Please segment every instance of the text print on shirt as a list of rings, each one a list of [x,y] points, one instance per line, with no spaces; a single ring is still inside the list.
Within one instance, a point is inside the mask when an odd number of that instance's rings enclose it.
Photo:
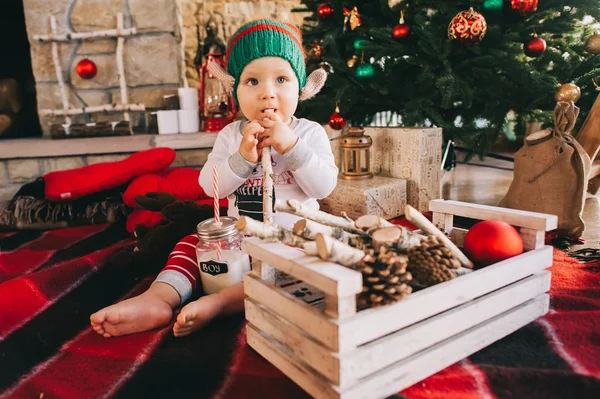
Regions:
[[[238,208],[240,216],[247,216],[263,222],[263,188],[262,167],[259,163],[251,174],[258,177],[250,176],[235,192],[236,200],[235,204]],[[292,184],[293,175],[289,170],[273,176],[273,207],[276,199],[276,185],[288,185]],[[273,168],[276,164],[271,157]]]

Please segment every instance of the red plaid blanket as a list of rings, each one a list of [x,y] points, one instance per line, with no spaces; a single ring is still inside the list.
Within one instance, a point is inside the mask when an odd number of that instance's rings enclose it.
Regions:
[[[0,233],[0,393],[2,398],[42,398],[171,397],[182,394],[197,398],[304,398],[309,396],[246,345],[243,317],[221,318],[202,330],[182,339],[173,338],[170,325],[160,330],[105,340],[89,328],[89,315],[97,309],[144,290],[152,280],[152,276],[140,278],[110,264],[108,257],[114,251],[132,246],[133,242],[120,225],[96,225],[45,232]],[[600,398],[600,268],[598,264],[583,264],[555,249],[553,271],[551,311],[548,315],[470,357],[403,391],[399,395],[409,398]]]

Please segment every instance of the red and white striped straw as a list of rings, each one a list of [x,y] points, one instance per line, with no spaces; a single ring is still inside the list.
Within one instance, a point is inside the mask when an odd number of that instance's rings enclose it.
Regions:
[[[214,220],[216,225],[219,226],[221,225],[220,218],[219,195],[218,185],[218,170],[216,164],[213,168],[213,186]],[[217,260],[221,260],[222,254],[221,247],[220,243],[217,243],[216,250],[216,254]]]
[[[220,225],[219,202],[219,192],[218,187],[219,183],[218,178],[218,170],[216,165],[214,166],[213,167],[213,189],[214,195],[213,193],[214,205],[214,218],[215,224]]]
[[[216,254],[217,260],[221,260],[222,255],[221,244],[219,243],[217,243],[216,250]]]

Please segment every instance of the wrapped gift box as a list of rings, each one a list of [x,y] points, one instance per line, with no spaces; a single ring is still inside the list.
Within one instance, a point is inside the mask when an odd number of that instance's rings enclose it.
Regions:
[[[441,128],[374,128],[366,127],[365,134],[371,136],[373,140],[370,165],[372,172],[377,175],[407,180],[407,202],[421,212],[428,211],[429,200],[440,198],[441,161],[442,155],[443,137]]]
[[[404,180],[379,176],[375,176],[371,179],[361,180],[346,180],[338,179],[338,184],[330,196],[320,201],[321,206],[321,210],[337,215],[344,211],[350,218],[356,218],[362,215],[377,215],[387,219],[395,218],[404,214],[404,209],[407,199],[407,182]]]

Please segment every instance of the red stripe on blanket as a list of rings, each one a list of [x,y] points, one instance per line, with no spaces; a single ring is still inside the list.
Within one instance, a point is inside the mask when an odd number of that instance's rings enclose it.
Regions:
[[[8,237],[15,234],[15,232],[0,232],[0,239],[3,238]]]
[[[49,231],[45,233],[36,240],[29,242],[14,250],[8,251],[0,252],[0,282],[26,274],[34,271],[46,262],[51,259],[54,254],[60,250],[65,249],[80,241],[105,230],[111,225],[102,223],[101,225],[95,225],[81,226]]]
[[[411,399],[494,399],[497,397],[492,394],[488,386],[487,377],[478,367],[467,360],[465,360],[449,367],[418,383],[402,391],[401,394]]]
[[[543,328],[556,353],[562,357],[577,373],[600,378],[600,337],[598,333],[600,329],[600,275],[591,263],[586,264],[569,257],[561,251],[554,249],[554,264],[551,270],[552,274],[551,297],[551,313],[538,320],[538,324]]]
[[[43,393],[45,398],[92,398],[113,396],[123,386],[148,359],[167,333],[171,330],[171,324],[163,329],[108,339],[102,337],[90,328],[63,345],[57,354],[40,365],[4,393],[0,398],[38,398]],[[145,280],[134,288],[126,297],[135,296],[146,290],[154,278]]]
[[[0,341],[54,303],[79,285],[105,263],[107,259],[114,251],[132,244],[133,239],[127,239],[104,249],[79,258],[63,262],[41,271],[7,281],[0,284],[0,303],[11,303],[11,306],[0,307]]]

